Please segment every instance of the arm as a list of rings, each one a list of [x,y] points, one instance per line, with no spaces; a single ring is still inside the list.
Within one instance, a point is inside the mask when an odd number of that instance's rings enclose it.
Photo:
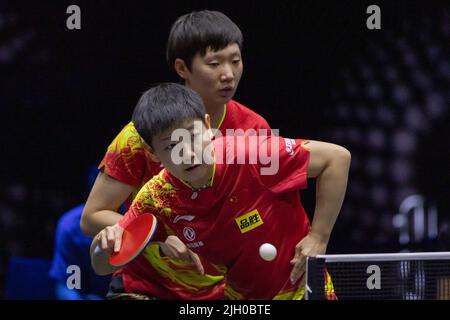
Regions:
[[[135,218],[139,215],[147,212],[151,208],[146,203],[148,184],[146,184],[140,191],[134,200],[127,212],[123,216],[110,210],[103,210],[103,223],[111,222],[111,226],[108,225],[100,230],[92,241],[90,251],[91,263],[95,272],[100,275],[106,275],[112,273],[117,269],[113,267],[109,264],[109,256],[114,252],[119,252],[120,250],[123,232],[125,227]],[[89,198],[91,198],[92,194],[96,195],[100,187],[96,190],[95,184]],[[104,174],[107,180],[113,180]],[[120,181],[116,185],[120,190]],[[113,192],[106,194],[112,197]],[[102,181],[99,186],[105,186]],[[99,198],[102,199],[102,198],[99,194]],[[112,191],[118,191],[113,189]],[[97,178],[96,185],[98,180]]]
[[[80,224],[81,230],[88,236],[92,237],[99,233],[103,229],[108,226],[112,226],[119,221],[122,215],[117,212],[118,208],[122,205],[135,188],[135,187],[116,180],[104,173],[100,172],[91,191],[84,208]]]
[[[124,216],[119,215],[119,221],[112,226],[108,226],[99,232],[95,237],[91,244],[90,253],[92,266],[95,272],[100,275],[107,275],[115,272],[119,268],[109,265],[109,256],[114,252],[120,251],[121,243],[124,227],[130,223],[135,217],[152,211],[152,204],[148,202],[149,186],[147,182],[142,188],[134,200],[130,208]],[[200,258],[193,252],[176,236],[170,236],[163,242],[158,242],[162,253],[170,258],[190,262],[195,264],[200,274],[205,273]]]
[[[92,241],[90,249],[91,262],[93,270],[99,275],[106,275],[114,273],[118,268],[110,265],[109,261],[110,253],[119,251],[123,230],[118,224],[116,224],[111,227],[107,227],[98,234]],[[157,242],[160,247],[161,253],[172,259],[189,262],[195,265],[199,273],[200,274],[204,274],[204,269],[199,256],[192,251],[176,236],[170,236],[163,242]],[[99,249],[96,249],[98,245]]]
[[[165,242],[158,242],[160,249],[160,254],[168,257],[172,259],[188,262],[194,264],[196,267],[198,272],[203,275],[205,273],[204,268],[201,261],[199,256],[188,248],[177,236],[168,236]]]
[[[334,144],[315,141],[311,141],[308,145],[310,149],[310,160],[308,168],[308,177],[317,178],[316,184],[317,188],[316,193],[316,203],[312,225],[310,234],[313,234],[324,241],[328,242],[330,236],[336,220],[342,206],[346,190],[351,158],[350,152],[344,148]]]
[[[345,194],[347,183],[351,157],[350,152],[341,146],[329,143],[314,141],[310,141],[307,145],[310,150],[310,158],[307,171],[308,177],[317,178],[316,203],[311,229],[308,235],[296,245],[294,258],[291,262],[294,266],[291,275],[291,280],[294,284],[304,273],[305,269],[306,257],[325,253],[332,230],[342,205]]]

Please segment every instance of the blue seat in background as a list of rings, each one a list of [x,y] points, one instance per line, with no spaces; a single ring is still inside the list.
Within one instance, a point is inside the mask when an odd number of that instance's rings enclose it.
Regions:
[[[51,266],[51,259],[32,258],[16,256],[12,256],[9,260],[7,272],[6,276],[5,299],[10,300],[51,300],[55,298],[53,290],[53,281],[49,278],[48,273]]]

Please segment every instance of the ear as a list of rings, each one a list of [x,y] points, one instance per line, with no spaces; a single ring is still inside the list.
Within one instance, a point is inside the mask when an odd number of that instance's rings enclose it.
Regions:
[[[209,114],[205,114],[205,126],[207,130],[210,130],[211,128],[210,116]]]
[[[150,151],[150,155],[151,159],[155,162],[161,162],[152,149],[151,151],[149,150]]]
[[[210,116],[209,114],[205,114],[205,119],[204,117],[205,123],[205,127],[209,135],[209,138],[212,140],[214,136],[214,134],[212,130],[211,129],[211,125]],[[217,130],[215,129],[213,130],[215,130],[214,132]]]
[[[157,156],[156,155],[153,148],[147,144],[148,143],[143,142],[144,148],[149,152],[151,159],[155,162],[161,162]]]
[[[184,80],[186,80],[188,77],[188,73],[189,71],[184,61],[185,60],[179,59],[181,58],[176,58],[174,64],[174,68],[177,74]]]

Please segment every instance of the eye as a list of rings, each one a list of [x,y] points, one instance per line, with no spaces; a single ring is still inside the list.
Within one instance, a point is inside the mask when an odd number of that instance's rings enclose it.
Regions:
[[[213,67],[218,67],[220,65],[219,62],[211,62],[207,64],[210,66]]]
[[[235,59],[231,62],[234,64],[238,64],[242,61],[239,59]]]
[[[165,149],[169,151],[171,151],[176,145],[176,143],[172,143],[174,144],[171,144],[167,146],[166,147]]]

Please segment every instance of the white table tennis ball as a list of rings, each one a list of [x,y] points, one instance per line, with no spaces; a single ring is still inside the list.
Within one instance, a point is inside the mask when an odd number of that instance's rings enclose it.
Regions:
[[[274,260],[277,254],[277,249],[271,244],[269,243],[265,243],[261,245],[259,249],[259,253],[262,259],[267,260],[265,261],[270,261]]]

